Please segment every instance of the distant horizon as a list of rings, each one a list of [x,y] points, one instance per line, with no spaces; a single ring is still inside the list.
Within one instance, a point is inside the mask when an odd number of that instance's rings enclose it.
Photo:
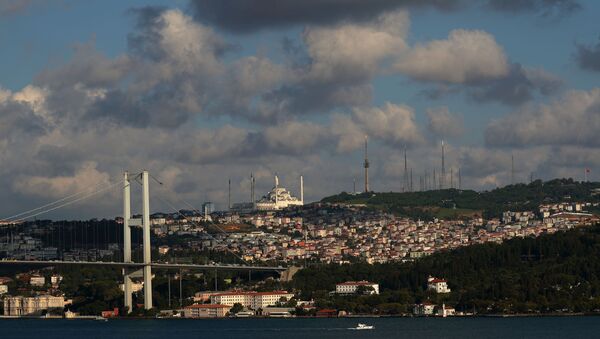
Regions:
[[[311,201],[304,204],[304,206],[322,202],[323,199],[343,194],[353,195],[376,194],[404,194],[423,193],[447,190],[460,190],[456,187],[452,188],[448,187],[441,189],[434,189],[422,191],[403,192],[395,191],[380,191],[358,192],[352,192],[342,191],[338,193],[321,197],[319,200]],[[547,180],[537,179],[530,183],[523,183],[525,182],[510,184],[494,188],[490,190],[476,190],[468,188],[463,188],[459,191],[472,191],[480,193],[493,191],[499,189],[503,189],[512,186],[529,185],[537,181],[541,181],[544,183],[555,181],[568,181],[570,180],[577,184],[596,184],[600,185],[600,181],[578,181],[572,178],[555,178]],[[115,220],[123,216],[117,214],[113,216],[93,217],[80,219],[66,218],[39,218],[22,220],[23,222],[40,221],[49,221],[53,222],[60,221],[80,221],[103,220]],[[167,211],[151,211],[151,215],[160,214],[170,215],[179,213],[180,212],[197,212],[201,213],[202,204],[209,202],[212,203],[212,201],[203,201],[198,207],[193,209],[189,208],[182,208],[177,211],[165,212]],[[224,213],[241,213],[238,211],[230,211],[226,209],[224,210],[216,210],[213,212]],[[0,222],[11,221],[1,219]],[[268,211],[253,211],[257,213]],[[134,213],[134,215],[141,214],[139,213]],[[243,203],[243,201],[235,203]],[[295,209],[299,207],[291,207]],[[151,201],[151,208],[152,206],[152,199]]]

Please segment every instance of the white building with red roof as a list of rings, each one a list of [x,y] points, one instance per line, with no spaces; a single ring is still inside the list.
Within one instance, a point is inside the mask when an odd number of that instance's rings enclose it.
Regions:
[[[450,293],[451,289],[447,287],[447,280],[434,277],[430,276],[427,281],[427,286],[428,290],[433,290],[437,293]]]
[[[345,282],[336,284],[336,294],[355,294],[359,289],[359,287],[364,286],[366,294],[379,294],[379,285],[376,283],[365,281],[349,281]]]

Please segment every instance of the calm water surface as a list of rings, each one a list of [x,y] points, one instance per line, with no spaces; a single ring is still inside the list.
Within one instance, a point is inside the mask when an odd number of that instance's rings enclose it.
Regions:
[[[190,338],[266,338],[289,339],[300,338],[304,339],[339,338],[347,339],[354,338],[463,338],[471,339],[480,338],[600,338],[600,317],[545,317],[541,318],[352,318],[326,319],[270,319],[176,320],[113,320],[106,322],[87,320],[12,320],[0,319],[0,338],[159,338],[171,339]],[[355,326],[359,321],[374,326],[374,330],[359,331],[348,329]]]

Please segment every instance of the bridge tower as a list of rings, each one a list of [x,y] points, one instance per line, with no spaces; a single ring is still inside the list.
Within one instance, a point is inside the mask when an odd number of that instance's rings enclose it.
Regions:
[[[152,308],[152,285],[151,260],[150,227],[149,187],[149,172],[144,170],[141,174],[142,184],[142,218],[131,219],[131,199],[129,173],[125,171],[124,178],[123,201],[124,201],[123,218],[123,238],[124,242],[123,247],[124,252],[123,256],[124,262],[128,263],[132,262],[131,255],[131,227],[142,227],[143,241],[143,262],[145,265],[142,270],[142,274],[144,282],[144,308],[147,310]],[[124,304],[130,313],[133,305],[132,300],[132,290],[131,281],[132,275],[139,275],[139,271],[133,272],[127,268],[123,268],[124,286]]]

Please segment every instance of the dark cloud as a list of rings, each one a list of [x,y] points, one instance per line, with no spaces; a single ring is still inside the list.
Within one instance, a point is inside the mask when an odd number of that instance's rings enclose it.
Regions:
[[[600,72],[600,41],[595,45],[577,45],[577,50],[575,56],[577,62],[580,68],[587,70],[590,70]]]
[[[452,10],[461,7],[467,0],[329,0],[307,0],[303,1],[293,0],[191,0],[191,7],[196,17],[202,21],[208,22],[226,30],[241,33],[250,32],[262,29],[277,27],[282,27],[299,24],[329,24],[344,21],[362,22],[370,20],[378,16],[383,12],[405,7],[428,8],[434,8],[442,10]]]
[[[532,69],[528,69],[516,63],[511,65],[509,73],[505,76],[479,83],[470,84],[472,88],[467,91],[468,95],[477,102],[498,102],[509,105],[519,105],[531,100],[537,93],[548,95],[553,93],[562,86],[562,79],[542,70]]]
[[[294,25],[309,24],[326,25],[344,21],[361,22],[368,21],[387,11],[391,11],[402,8],[416,9],[423,8],[432,8],[443,11],[455,10],[469,6],[479,6],[486,1],[489,9],[505,12],[532,12],[545,17],[564,15],[572,12],[582,7],[577,0],[417,0],[274,0],[190,0],[192,10],[196,18],[204,22],[210,23],[226,30],[238,33],[249,33],[257,30]]]
[[[582,8],[578,0],[489,0],[489,6],[495,10],[513,13],[526,11],[527,12],[533,12],[545,17],[551,17],[565,15]]]

